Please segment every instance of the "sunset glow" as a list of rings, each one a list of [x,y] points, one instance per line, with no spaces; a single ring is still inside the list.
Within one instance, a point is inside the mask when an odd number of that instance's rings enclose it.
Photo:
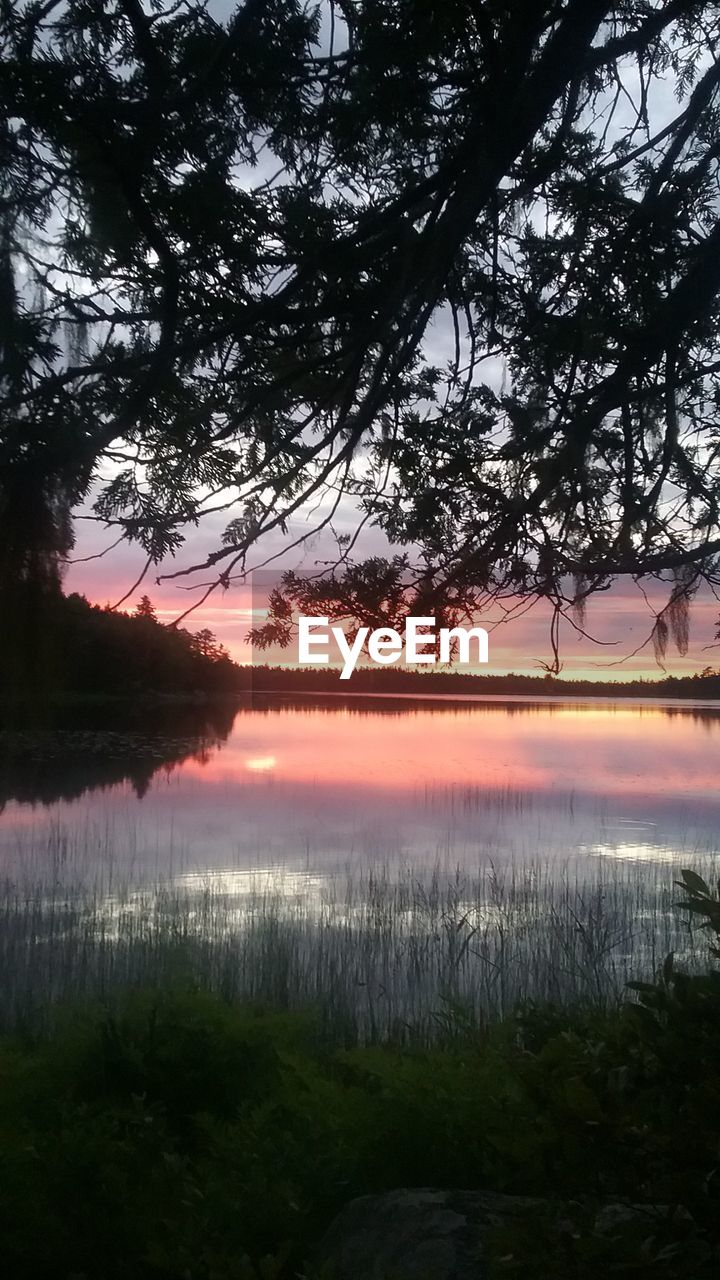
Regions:
[[[654,619],[652,608],[660,608],[667,600],[668,588],[658,585],[649,592],[647,600],[631,582],[622,582],[589,602],[583,636],[567,621],[561,629],[561,652],[564,676],[593,680],[658,679],[664,671],[657,663],[649,639]],[[541,663],[550,660],[550,613],[547,605],[540,603],[517,617],[501,623],[497,612],[482,621],[489,628],[489,663],[476,669],[480,674],[542,674]],[[250,585],[234,584],[228,591],[215,593],[182,623],[193,631],[208,626],[236,660],[243,664],[262,661],[282,665],[290,660],[286,652],[276,650],[264,655],[253,651],[247,640],[248,630],[262,620],[253,611]],[[708,589],[699,593],[691,608],[690,646],[687,655],[680,655],[670,644],[664,666],[669,674],[691,674],[720,663],[720,648],[715,642],[720,606]],[[117,559],[70,566],[64,589],[84,592],[92,602],[103,605],[119,599],[132,583],[137,565],[135,554],[126,551]],[[170,582],[140,588],[122,607],[132,609],[146,588],[151,595],[160,620],[169,624],[186,611],[202,593],[189,593]],[[98,535],[91,528],[81,545],[87,550],[95,546]]]

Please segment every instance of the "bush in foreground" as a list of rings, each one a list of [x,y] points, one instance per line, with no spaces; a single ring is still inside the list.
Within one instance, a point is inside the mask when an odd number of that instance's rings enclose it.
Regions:
[[[48,1038],[3,1040],[0,1047],[0,1232],[6,1273],[72,1280],[153,1280],[257,1280],[311,1274],[313,1249],[336,1210],[353,1196],[403,1185],[485,1188],[570,1201],[574,1230],[559,1243],[553,1236],[552,1215],[528,1225],[527,1236],[495,1241],[494,1275],[589,1277],[598,1274],[711,1277],[718,1268],[718,1137],[720,1133],[720,980],[716,972],[694,978],[676,972],[670,960],[656,984],[642,987],[640,1001],[612,1014],[564,1014],[553,1009],[527,1008],[482,1036],[468,1028],[432,1049],[330,1045],[312,1017],[230,1006],[205,994],[136,993],[113,1015],[99,1011],[71,1016]],[[653,1206],[648,1218],[599,1240],[588,1231],[593,1207],[610,1200]]]

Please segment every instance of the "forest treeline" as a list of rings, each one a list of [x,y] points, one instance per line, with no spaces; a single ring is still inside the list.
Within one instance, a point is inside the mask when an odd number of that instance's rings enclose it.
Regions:
[[[47,596],[36,652],[24,673],[7,665],[1,687],[6,695],[65,695],[69,694],[112,695],[219,693],[236,689],[239,669],[209,629],[193,631],[165,626],[157,618],[151,601],[144,595],[133,613],[93,605],[81,594]]]
[[[535,676],[515,673],[492,675],[481,675],[449,670],[430,673],[407,668],[357,667],[349,680],[341,682],[339,668],[292,668],[256,665],[238,669],[241,686],[257,692],[302,692],[352,694],[408,694],[432,696],[475,695],[521,695],[525,696],[660,697],[707,699],[720,698],[720,671],[708,669],[702,673],[685,676],[668,676],[655,680],[640,678],[628,681],[581,680],[543,675]]]
[[[91,605],[82,595],[75,594],[61,598],[54,630],[57,678],[64,691],[121,694],[152,692],[167,693],[218,693],[233,690],[237,685],[238,667],[210,630],[205,627],[194,632],[180,627],[169,627],[158,621],[151,602],[146,595],[132,614]]]
[[[254,692],[377,694],[573,696],[654,696],[686,698],[720,698],[720,672],[710,668],[696,675],[617,681],[565,679],[546,675],[504,674],[478,674],[449,670],[427,672],[405,667],[357,667],[350,680],[341,682],[339,668],[305,668],[254,663],[243,665],[236,663],[207,627],[195,631],[161,624],[147,595],[132,613],[94,605],[80,594],[57,597],[48,607],[43,625],[43,661],[34,665],[31,686],[5,671],[2,686],[5,696],[26,695],[33,690],[43,694],[108,696],[234,694]]]

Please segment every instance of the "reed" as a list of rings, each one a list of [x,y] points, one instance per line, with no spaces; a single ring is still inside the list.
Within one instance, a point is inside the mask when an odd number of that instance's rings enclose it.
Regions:
[[[148,877],[148,850],[143,850],[143,878],[130,836],[116,857],[114,832],[91,830],[71,838],[55,827],[43,839],[33,835],[0,888],[0,1028],[42,1024],[53,1007],[66,1002],[109,1000],[129,987],[189,984],[221,993],[230,1000],[248,1000],[285,1008],[314,1006],[345,1036],[359,1041],[412,1038],[428,1042],[463,1019],[483,1023],[499,1019],[523,1001],[606,1008],[625,998],[628,978],[649,978],[670,950],[689,968],[703,965],[706,950],[674,908],[673,868],[669,865],[595,860],[481,862],[470,872],[438,862],[427,869],[383,863],[350,867],[324,877],[290,866],[252,872],[238,865],[207,875],[185,870],[163,856],[164,873]],[[682,861],[712,880],[713,854],[705,853]]]

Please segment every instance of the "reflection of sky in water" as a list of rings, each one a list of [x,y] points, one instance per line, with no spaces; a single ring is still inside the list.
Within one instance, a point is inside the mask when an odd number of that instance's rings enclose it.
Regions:
[[[407,700],[396,715],[370,700],[350,706],[328,698],[325,706],[272,703],[239,711],[227,741],[202,756],[157,772],[141,800],[127,782],[85,793],[79,799],[38,806],[9,801],[0,819],[0,851],[9,867],[22,849],[42,842],[49,823],[82,845],[99,864],[110,859],[135,882],[159,875],[201,877],[208,869],[227,878],[282,865],[311,880],[352,864],[379,861],[428,865],[440,859],[470,867],[492,860],[552,858],[665,863],[712,851],[720,845],[720,714],[666,713],[657,706],[625,704],[507,706],[501,703],[459,703],[439,708]]]

